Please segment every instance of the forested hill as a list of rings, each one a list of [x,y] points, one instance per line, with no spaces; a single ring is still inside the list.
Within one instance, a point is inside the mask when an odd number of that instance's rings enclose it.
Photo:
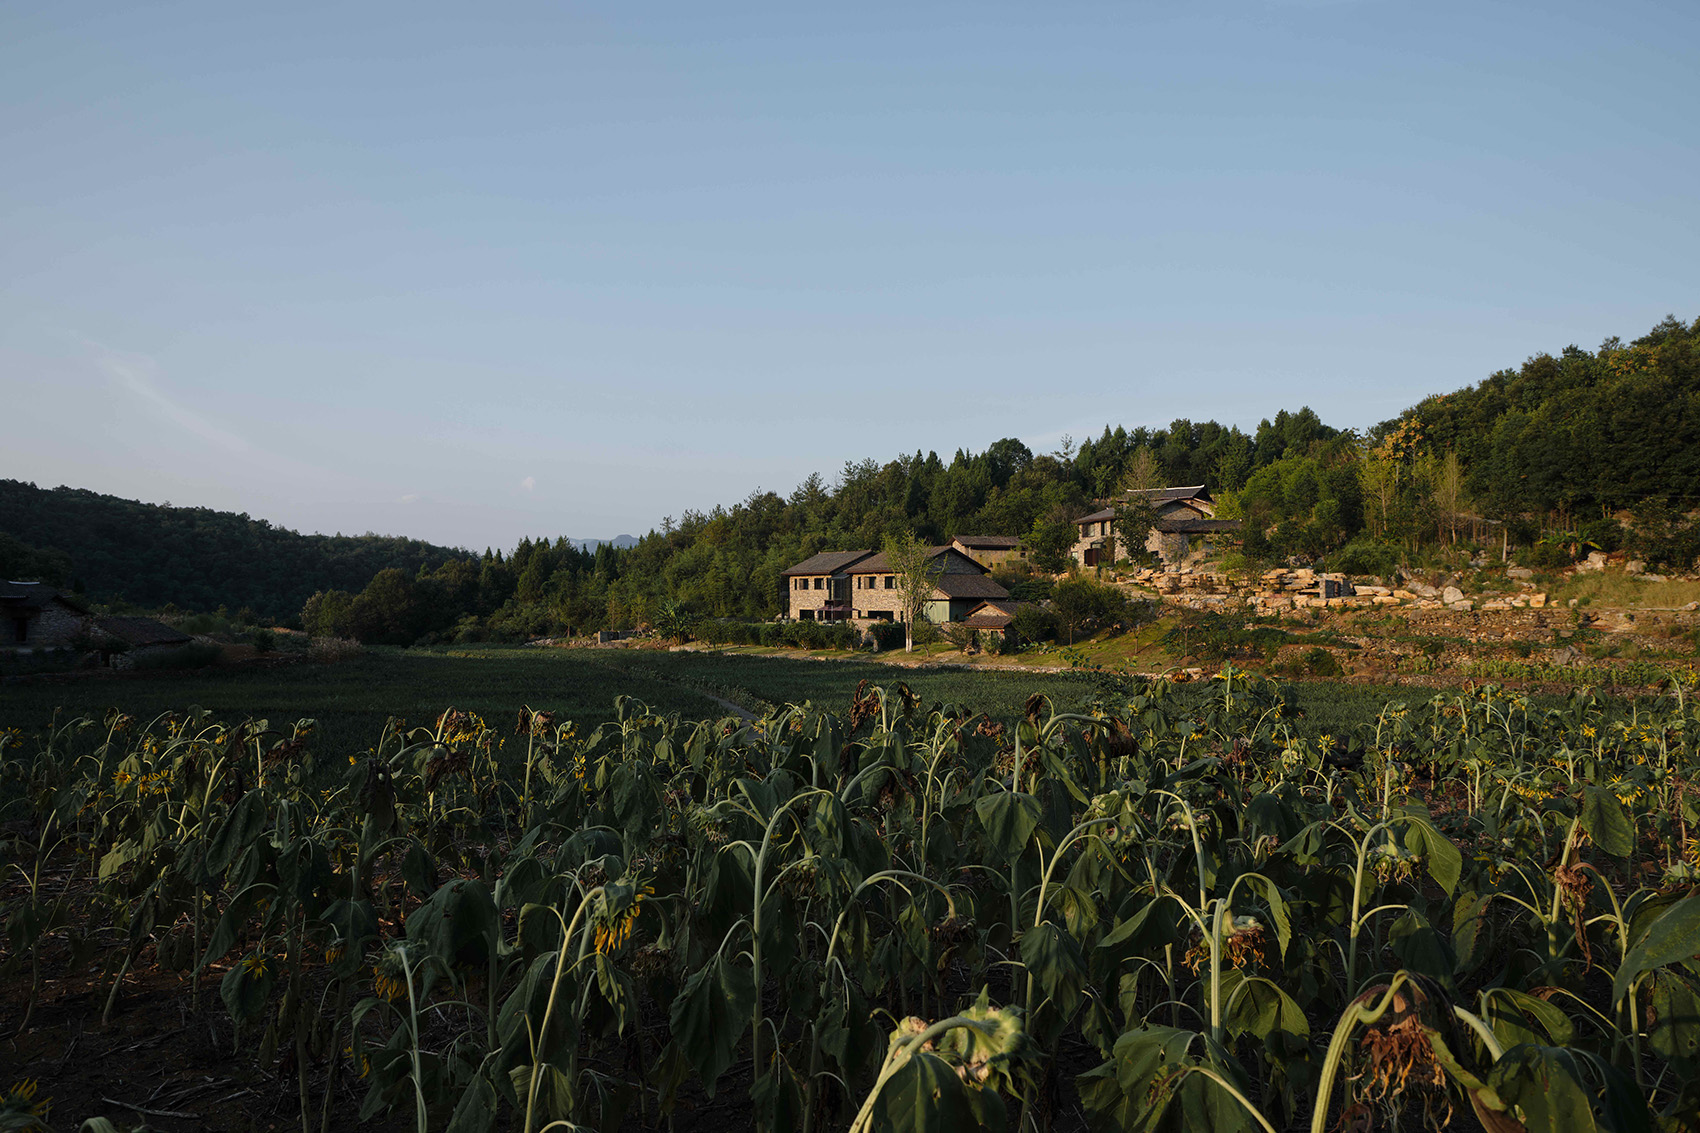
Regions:
[[[170,603],[193,611],[248,607],[257,614],[282,620],[298,615],[306,599],[318,590],[363,588],[378,571],[394,566],[413,573],[466,553],[408,538],[371,535],[347,536],[302,535],[247,516],[203,508],[161,506],[68,487],[44,489],[27,482],[0,479],[0,573],[30,572],[64,584],[77,583],[96,601],[122,600],[148,608]]]
[[[1649,563],[1690,570],[1700,552],[1700,434],[1700,319],[1686,325],[1672,317],[1628,345],[1613,337],[1593,352],[1573,346],[1494,374],[1475,386],[1431,397],[1363,434],[1327,425],[1309,408],[1281,412],[1249,432],[1212,421],[1175,420],[1166,427],[1105,428],[1102,435],[1038,454],[1013,437],[945,459],[932,452],[847,463],[831,481],[814,474],[787,496],[759,489],[737,504],[682,515],[636,541],[626,537],[590,550],[579,539],[525,540],[511,553],[472,558],[416,541],[381,537],[303,536],[228,512],[152,506],[76,490],[0,481],[0,570],[77,577],[93,597],[207,610],[226,605],[284,619],[299,614],[322,630],[381,640],[515,638],[640,623],[663,614],[765,620],[784,610],[783,569],[820,550],[878,546],[887,535],[911,532],[935,543],[963,533],[1023,535],[1036,565],[1060,571],[1077,534],[1073,520],[1125,488],[1205,483],[1217,497],[1222,517],[1244,519],[1244,562],[1325,561],[1330,569],[1385,576],[1397,565],[1469,561],[1468,536],[1486,516],[1520,561],[1549,568],[1593,548],[1630,548]],[[308,618],[302,604],[321,594]]]
[[[1688,326],[1671,316],[1628,345],[1613,336],[1592,353],[1571,345],[1556,355],[1542,353],[1517,368],[1498,371],[1475,387],[1425,399],[1400,419],[1421,425],[1413,440],[1430,449],[1455,451],[1465,470],[1467,491],[1490,513],[1520,514],[1591,509],[1633,509],[1661,499],[1684,511],[1700,506],[1700,318]]]

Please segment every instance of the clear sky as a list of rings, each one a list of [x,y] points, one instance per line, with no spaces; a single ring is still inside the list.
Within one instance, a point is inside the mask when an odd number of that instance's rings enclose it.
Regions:
[[[1039,451],[1113,426],[1212,418],[1249,428],[1278,409],[1310,404],[1332,425],[1362,427],[1540,351],[1642,334],[1663,315],[1700,316],[1700,3],[1225,2],[1213,3],[722,4],[0,4],[0,476],[245,512],[303,530],[400,533],[480,549],[538,535],[606,537],[840,469],[845,461],[1022,439]]]

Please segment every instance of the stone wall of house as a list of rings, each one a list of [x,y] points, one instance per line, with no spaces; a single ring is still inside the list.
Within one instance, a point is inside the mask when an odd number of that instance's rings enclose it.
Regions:
[[[1076,564],[1086,565],[1085,556],[1094,541],[1105,538],[1104,531],[1113,529],[1113,521],[1103,521],[1079,526],[1083,529],[1089,529],[1089,533],[1082,534],[1072,548],[1071,555]],[[1152,530],[1148,535],[1145,545],[1147,551],[1169,560],[1172,556],[1175,561],[1185,556],[1187,548],[1186,536],[1179,535],[1179,554],[1173,557],[1169,552],[1174,549],[1165,545],[1165,534]],[[1128,557],[1118,536],[1115,542],[1115,561],[1122,561]],[[1108,560],[1098,565],[1109,565]]]
[[[1012,548],[963,548],[958,545],[961,551],[989,570],[994,569],[1005,562],[1014,561],[1025,561],[1028,556],[1028,548],[1023,544]]]
[[[894,575],[882,574],[853,574],[849,600],[857,622],[875,620],[872,615],[879,612],[888,613],[892,620],[901,620],[901,590],[897,588]],[[887,578],[893,581],[888,589]]]
[[[788,613],[791,618],[798,620],[822,620],[822,611],[828,602],[848,602],[851,591],[851,580],[844,576],[807,575],[787,578]]]
[[[40,649],[55,649],[67,647],[88,632],[90,621],[89,617],[57,601],[49,601],[28,622],[27,639],[21,643],[16,641],[14,627],[10,624],[0,626],[0,646],[27,650]]]

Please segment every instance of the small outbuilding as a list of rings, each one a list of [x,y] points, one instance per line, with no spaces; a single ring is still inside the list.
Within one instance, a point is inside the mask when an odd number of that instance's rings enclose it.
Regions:
[[[190,644],[194,638],[184,632],[151,618],[126,616],[103,616],[94,619],[90,636],[96,640],[103,661],[115,668],[132,668],[139,657],[167,652]]]

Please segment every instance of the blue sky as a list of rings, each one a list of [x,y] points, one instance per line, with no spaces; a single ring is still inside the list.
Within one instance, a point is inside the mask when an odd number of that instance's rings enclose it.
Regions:
[[[1179,416],[1241,424],[1308,403],[1333,425],[1362,427],[1540,351],[1641,334],[1666,313],[1699,316],[1700,4],[1226,2],[1190,4],[738,5],[0,5],[0,422],[0,476],[242,511],[302,530],[387,531],[480,548],[534,535],[608,536],[838,470],[845,461],[1022,439],[1040,451],[1111,424],[1162,425]]]

